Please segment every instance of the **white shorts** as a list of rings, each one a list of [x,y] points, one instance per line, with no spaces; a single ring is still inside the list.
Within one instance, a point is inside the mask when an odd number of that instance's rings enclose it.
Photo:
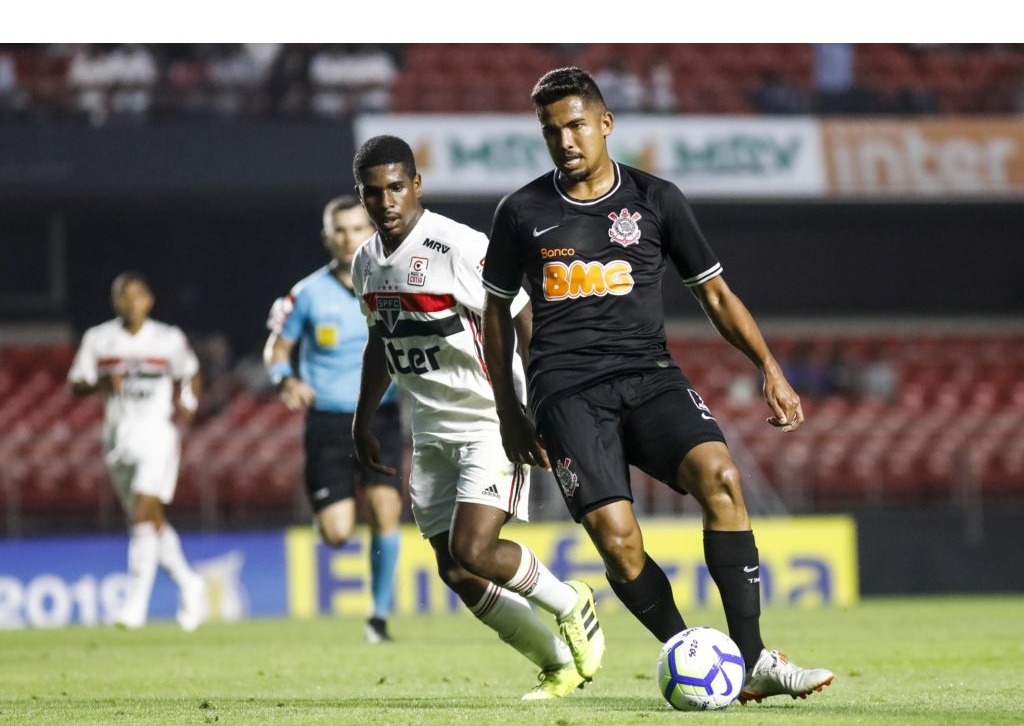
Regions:
[[[450,530],[456,502],[468,502],[488,505],[509,513],[517,520],[528,522],[529,484],[529,467],[513,465],[506,456],[499,437],[495,435],[476,442],[433,442],[415,447],[413,452],[409,487],[413,515],[423,537],[429,538]]]
[[[180,443],[177,430],[171,423],[138,427],[129,428],[121,425],[106,446],[105,458],[116,493],[126,510],[130,510],[134,495],[147,495],[156,497],[166,505],[172,502],[176,488],[180,456]]]

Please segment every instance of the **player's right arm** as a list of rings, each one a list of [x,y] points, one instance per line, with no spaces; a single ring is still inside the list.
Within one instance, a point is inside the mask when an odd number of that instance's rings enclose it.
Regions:
[[[526,345],[532,330],[532,307],[522,305],[525,294],[521,288],[523,264],[517,251],[517,231],[519,224],[507,197],[500,201],[495,212],[483,267],[485,295],[483,316],[484,356],[493,390],[503,446],[507,457],[512,463],[533,465],[550,469],[548,458],[533,422],[527,413],[516,390],[513,365],[517,336],[517,325],[513,318],[513,309],[522,324],[530,319],[531,326],[521,326],[523,341]]]
[[[77,397],[84,397],[96,393],[106,396],[119,393],[123,377],[115,373],[108,375],[101,376],[93,383],[79,380],[70,382],[70,392]]]
[[[95,336],[93,331],[87,331],[83,338],[74,358],[68,374],[68,383],[71,393],[77,397],[83,397],[97,393],[106,396],[117,394],[120,390],[123,376],[115,371],[100,371],[98,364],[99,356],[95,348]]]
[[[383,340],[376,328],[370,327],[369,338],[363,353],[359,394],[353,419],[353,428],[352,432],[356,456],[363,465],[376,472],[390,476],[396,473],[395,468],[384,465],[380,460],[380,443],[370,430],[372,419],[391,381],[387,366],[386,353]]]
[[[513,300],[488,292],[485,297],[483,321],[484,333],[484,354],[494,394],[503,446],[507,457],[513,463],[539,466],[550,470],[548,458],[534,425],[523,406],[515,389],[513,374],[513,357],[516,345],[516,328],[511,311]]]

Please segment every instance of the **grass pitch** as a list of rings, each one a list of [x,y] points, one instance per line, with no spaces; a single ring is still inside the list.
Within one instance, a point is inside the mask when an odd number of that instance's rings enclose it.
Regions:
[[[438,724],[653,724],[701,721],[760,724],[1024,724],[1024,596],[964,598],[873,599],[849,609],[767,610],[762,621],[768,645],[787,651],[799,664],[828,666],[838,674],[833,685],[801,701],[780,696],[743,707],[736,704],[721,712],[683,714],[670,709],[661,699],[653,678],[659,644],[629,615],[617,610],[602,617],[608,643],[604,665],[592,685],[557,702],[520,703],[520,696],[534,684],[534,668],[468,615],[396,618],[391,625],[397,642],[373,646],[362,642],[362,620],[342,618],[301,621],[279,620],[207,625],[187,636],[170,623],[154,624],[136,633],[100,628],[0,632],[0,723],[54,724]],[[720,610],[687,612],[688,623],[725,628]]]

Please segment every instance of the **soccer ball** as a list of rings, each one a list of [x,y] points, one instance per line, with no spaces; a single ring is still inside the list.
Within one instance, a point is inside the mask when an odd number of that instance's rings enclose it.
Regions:
[[[662,648],[657,665],[657,679],[661,693],[671,706],[680,711],[699,711],[724,709],[739,696],[745,677],[745,664],[738,647],[725,633],[709,627],[691,627],[673,636]]]

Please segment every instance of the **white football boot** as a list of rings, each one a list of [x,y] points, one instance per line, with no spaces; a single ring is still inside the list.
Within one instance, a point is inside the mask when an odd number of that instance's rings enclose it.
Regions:
[[[820,691],[834,680],[834,672],[823,668],[802,668],[792,663],[779,651],[762,649],[760,657],[751,669],[738,699],[744,705],[751,700],[760,703],[764,698],[779,695],[789,695],[793,698],[805,698],[814,691]]]

